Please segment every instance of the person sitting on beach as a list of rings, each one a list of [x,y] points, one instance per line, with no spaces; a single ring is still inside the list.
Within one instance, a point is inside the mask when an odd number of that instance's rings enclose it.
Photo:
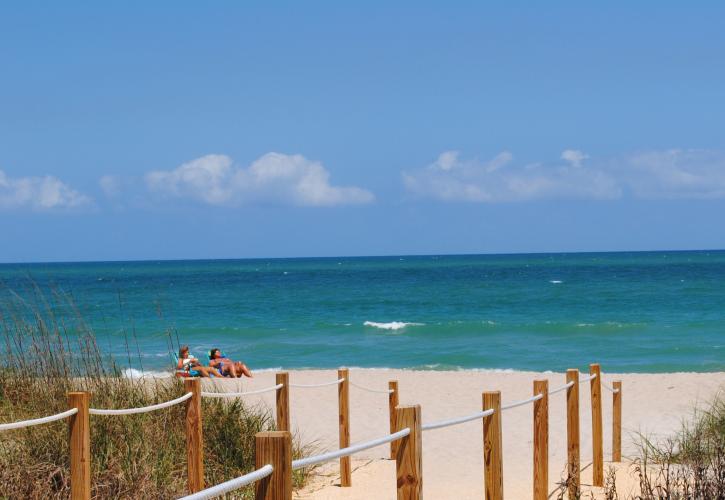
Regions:
[[[210,358],[210,366],[216,368],[226,376],[229,376],[235,378],[240,377],[244,375],[251,378],[253,377],[252,373],[246,365],[239,361],[235,362],[224,356],[218,348],[210,349],[209,360]]]
[[[211,366],[207,367],[202,365],[197,358],[192,355],[190,355],[188,346],[184,345],[179,350],[179,354],[177,364],[177,376],[187,377],[192,376],[210,377],[212,375],[219,377],[223,377],[222,372]]]

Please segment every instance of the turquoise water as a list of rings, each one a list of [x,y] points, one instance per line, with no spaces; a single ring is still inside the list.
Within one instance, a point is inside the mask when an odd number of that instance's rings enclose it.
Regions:
[[[68,292],[99,336],[99,345],[127,365],[126,337],[133,346],[132,366],[146,370],[169,369],[169,337],[189,345],[198,356],[217,345],[230,356],[243,359],[254,368],[335,367],[339,366],[441,369],[473,368],[560,370],[599,361],[608,372],[725,371],[725,251],[669,252],[282,259],[0,265],[0,279],[7,288],[27,293],[30,280],[41,289]]]

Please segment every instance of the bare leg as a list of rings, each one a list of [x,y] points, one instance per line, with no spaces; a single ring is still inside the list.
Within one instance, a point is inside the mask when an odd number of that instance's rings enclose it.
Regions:
[[[253,378],[253,375],[251,371],[245,364],[241,362],[237,362],[236,365],[238,372],[250,378]]]

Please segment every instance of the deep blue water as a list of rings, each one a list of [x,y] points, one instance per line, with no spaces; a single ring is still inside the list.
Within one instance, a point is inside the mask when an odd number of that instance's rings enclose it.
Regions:
[[[608,372],[725,371],[725,251],[697,252],[664,252],[282,259],[0,265],[0,277],[5,287],[27,297],[30,283],[51,297],[50,290],[67,292],[99,336],[99,345],[127,365],[126,338],[133,347],[132,365],[149,370],[169,369],[169,331],[200,357],[211,347],[221,347],[229,356],[243,359],[254,368],[359,366],[447,369],[492,368],[562,370],[598,361]],[[410,324],[392,330],[393,322]]]

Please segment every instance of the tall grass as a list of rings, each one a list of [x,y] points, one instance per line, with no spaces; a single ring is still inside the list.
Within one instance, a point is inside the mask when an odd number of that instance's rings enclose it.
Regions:
[[[0,301],[0,327],[4,346],[0,355],[0,422],[10,422],[54,414],[67,410],[67,392],[81,390],[91,392],[91,406],[98,408],[126,408],[144,406],[183,396],[183,386],[175,379],[133,379],[122,377],[118,365],[99,349],[94,333],[67,296],[53,292],[50,298],[35,289],[30,298],[5,290]],[[91,416],[91,435],[92,494],[94,498],[175,498],[187,492],[184,411],[184,404],[149,413],[125,416]],[[68,498],[70,490],[68,435],[67,422],[60,422],[0,433],[0,498]],[[269,409],[249,406],[240,401],[215,400],[203,400],[205,484],[212,485],[254,470],[254,434],[275,428]],[[247,489],[236,493],[228,498],[250,498],[251,491]],[[297,458],[304,450],[296,441],[294,454]],[[294,479],[298,487],[305,478],[298,474]],[[133,348],[127,344],[129,358]]]
[[[696,410],[692,419],[684,422],[678,432],[663,439],[656,440],[640,435],[638,439],[639,452],[633,459],[629,468],[637,482],[637,493],[622,496],[618,493],[616,475],[624,470],[609,467],[604,487],[599,491],[579,491],[572,498],[566,494],[573,481],[566,467],[556,490],[552,496],[558,500],[566,498],[617,500],[621,498],[631,500],[725,500],[725,396],[721,392],[705,408]]]
[[[693,421],[684,423],[678,433],[664,440],[656,441],[642,437],[640,441],[640,453],[634,464],[634,470],[639,481],[640,497],[644,500],[677,499],[725,499],[725,399],[721,393],[709,404],[708,408],[696,411]]]

